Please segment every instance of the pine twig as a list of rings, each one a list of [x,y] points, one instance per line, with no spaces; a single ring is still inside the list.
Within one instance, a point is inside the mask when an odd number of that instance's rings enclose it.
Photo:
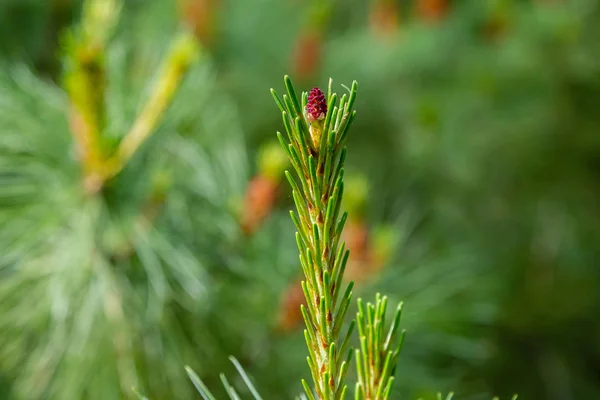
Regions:
[[[102,185],[103,180],[104,158],[101,136],[105,123],[105,97],[106,79],[105,56],[106,44],[119,15],[121,7],[121,2],[117,0],[89,0],[84,3],[81,23],[68,38],[65,61],[64,86],[69,96],[71,113],[70,118],[71,132],[77,147],[77,152],[81,162],[84,176],[84,186],[88,193],[96,193]]]
[[[302,286],[307,303],[301,309],[306,325],[305,336],[309,353],[308,362],[314,382],[314,390],[318,399],[343,399],[347,388],[344,382],[352,351],[347,348],[354,324],[342,335],[341,330],[352,294],[352,282],[340,293],[348,253],[340,238],[347,214],[340,216],[341,202],[344,186],[345,139],[356,114],[353,108],[358,83],[353,83],[349,96],[343,95],[338,105],[337,94],[332,93],[330,80],[327,96],[319,89],[315,88],[298,98],[290,78],[286,76],[284,80],[287,91],[281,98],[271,89],[275,101],[281,112],[288,140],[278,133],[278,138],[296,173],[297,179],[286,171],[298,213],[290,212],[297,230],[296,237],[300,255],[300,260],[305,277]],[[303,385],[309,399],[316,398],[304,380]]]
[[[183,33],[175,42],[168,55],[149,98],[131,129],[120,143],[115,156],[109,164],[109,177],[118,174],[144,142],[151,136],[167,109],[181,82],[186,71],[199,54],[199,46],[195,38],[190,33]]]
[[[199,46],[194,36],[190,33],[184,33],[174,42],[149,98],[130,130],[120,143],[115,155],[111,156],[107,155],[102,142],[102,135],[106,124],[105,117],[105,93],[106,83],[105,50],[109,35],[118,18],[122,3],[118,0],[88,0],[84,5],[84,11],[81,24],[71,37],[67,54],[64,84],[70,98],[72,114],[70,119],[73,138],[77,145],[84,174],[84,186],[87,192],[93,194],[98,192],[107,180],[119,173],[139,148],[153,133],[167,109],[186,72],[199,53]]]
[[[405,331],[398,331],[402,312],[402,302],[397,307],[394,319],[386,336],[385,333],[385,315],[387,307],[387,297],[377,294],[375,305],[368,303],[364,306],[362,300],[358,300],[357,326],[359,334],[360,348],[356,350],[356,363],[358,375],[358,381],[356,385],[355,400],[389,400],[394,381],[395,369],[405,335]]]

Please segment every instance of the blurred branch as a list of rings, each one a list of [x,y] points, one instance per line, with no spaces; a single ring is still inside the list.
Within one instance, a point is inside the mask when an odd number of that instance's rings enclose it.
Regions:
[[[70,120],[72,134],[77,145],[77,150],[84,173],[84,188],[88,194],[98,193],[105,181],[120,172],[138,149],[156,128],[169,105],[187,70],[198,54],[199,47],[193,35],[184,32],[174,43],[148,100],[133,126],[119,145],[115,156],[107,156],[102,139],[102,135],[105,125],[105,92],[106,86],[105,53],[107,40],[118,18],[121,4],[118,0],[89,0],[84,6],[82,21],[79,27],[69,39],[67,51],[64,85],[69,95],[72,110]]]
[[[190,379],[201,396],[205,400],[215,400],[215,396],[210,391],[205,384],[189,366],[185,366],[185,369]],[[247,388],[250,392],[254,400],[262,400],[262,398],[254,386],[250,378],[247,374],[242,366],[236,358],[232,356],[228,357],[240,375]],[[228,395],[231,400],[239,400],[239,397],[233,387],[229,383],[225,375],[221,373],[220,377],[224,387]]]
[[[169,105],[182,80],[185,73],[193,61],[197,58],[199,51],[199,45],[193,35],[186,33],[180,36],[173,46],[167,58],[164,66],[146,104],[130,130],[120,144],[115,157],[109,163],[108,177],[118,174],[139,148],[151,135],[156,128]]]
[[[68,38],[65,62],[64,85],[69,97],[71,106],[70,124],[72,134],[77,146],[77,151],[84,172],[84,186],[87,193],[96,193],[102,185],[102,174],[104,159],[102,148],[101,134],[105,124],[105,90],[106,86],[105,53],[106,43],[116,23],[120,12],[121,4],[118,0],[89,0],[84,4],[82,19],[79,26]]]

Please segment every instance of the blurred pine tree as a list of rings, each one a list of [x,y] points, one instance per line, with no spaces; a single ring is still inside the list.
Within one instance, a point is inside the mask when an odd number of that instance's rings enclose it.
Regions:
[[[244,144],[234,105],[217,85],[208,55],[198,64],[191,67],[166,114],[151,137],[130,160],[122,172],[93,191],[83,189],[79,159],[70,135],[68,101],[60,89],[37,78],[22,65],[13,65],[0,75],[0,169],[1,271],[0,362],[15,398],[85,399],[134,398],[133,386],[156,398],[189,398],[194,391],[182,368],[185,363],[205,372],[200,362],[214,352],[220,355],[234,352],[210,326],[218,315],[212,300],[222,279],[228,280],[228,249],[240,234],[237,221],[228,208],[231,200],[242,193],[247,171]],[[120,32],[101,59],[106,60],[106,97],[99,100],[105,110],[99,150],[110,152],[133,124],[147,98],[173,33],[174,24],[146,27],[148,35],[141,40],[152,45],[138,46],[144,22],[134,13],[121,21]],[[146,11],[141,17],[148,20],[168,9],[164,4]],[[84,90],[100,90],[93,86]]]

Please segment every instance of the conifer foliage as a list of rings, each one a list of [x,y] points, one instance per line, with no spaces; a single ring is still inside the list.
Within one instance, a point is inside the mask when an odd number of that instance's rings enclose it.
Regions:
[[[134,30],[140,21],[124,13],[121,1],[91,0],[84,2],[80,23],[64,38],[64,76],[59,85],[40,79],[25,66],[17,63],[0,71],[0,248],[0,367],[8,388],[0,387],[1,398],[30,399],[113,399],[134,397],[133,387],[154,398],[188,398],[195,392],[182,368],[187,363],[202,371],[197,362],[222,345],[206,327],[211,317],[207,302],[219,279],[210,280],[209,270],[226,265],[224,254],[213,246],[216,240],[225,244],[237,231],[237,222],[226,206],[229,200],[242,192],[245,175],[245,151],[235,109],[226,95],[214,83],[212,67],[188,32],[163,28],[149,50],[133,44],[125,19]],[[217,141],[213,125],[226,137]]]
[[[301,377],[313,396],[355,395],[385,394],[393,373],[392,399],[489,399],[495,394],[556,400],[600,397],[597,373],[600,367],[599,276],[596,266],[600,250],[598,105],[600,101],[600,3],[595,0],[260,0],[84,0],[3,0],[0,7],[0,397],[11,400],[133,398],[132,387],[152,400],[199,398],[194,385],[203,382],[214,398],[292,398],[302,391]],[[334,107],[343,121],[340,95],[330,108],[327,79],[361,83],[354,107],[360,112],[348,130],[340,191],[344,197],[335,224],[349,213],[337,246],[350,250],[341,286],[321,254],[337,233],[325,228],[328,205],[322,195],[337,183],[321,179],[320,144],[329,139],[324,126]],[[385,370],[387,350],[393,366],[397,353],[382,340],[394,324],[394,305],[401,301],[406,305],[396,340],[408,331],[396,369]],[[304,360],[308,354],[303,333],[295,329],[305,318],[308,342],[327,335],[327,312],[321,313],[321,300],[342,330],[324,347],[308,345],[317,382]],[[283,83],[277,110],[267,89],[289,71],[296,82],[298,108]],[[343,323],[337,319],[350,279],[352,296],[364,298],[362,309],[351,299]],[[351,316],[358,315],[346,350],[342,350]],[[308,94],[315,85],[322,88],[310,97],[319,100],[307,116]],[[338,176],[342,145],[327,174]],[[324,377],[341,376],[347,367],[346,380],[331,387]],[[304,269],[300,266],[293,231],[299,234]],[[324,291],[326,271],[338,303]],[[348,104],[351,88],[335,87]],[[281,129],[283,149],[273,133]],[[360,174],[369,185],[355,185]],[[287,185],[285,167],[294,183]]]
[[[303,380],[304,389],[309,399],[343,399],[347,389],[345,380],[353,352],[349,345],[355,322],[351,322],[343,333],[344,320],[351,302],[353,283],[345,284],[343,278],[349,255],[341,236],[348,213],[341,213],[344,188],[344,164],[346,156],[345,142],[356,115],[354,108],[358,86],[356,80],[337,103],[338,95],[332,91],[333,83],[330,78],[326,96],[320,88],[314,88],[298,97],[290,79],[287,75],[284,80],[287,92],[282,98],[270,90],[281,114],[288,139],[278,132],[278,137],[296,173],[296,178],[286,171],[297,212],[290,212],[297,231],[296,238],[305,280],[301,283],[306,302],[300,306],[306,327],[304,334],[309,354],[307,359],[314,385],[314,390]],[[369,303],[366,318],[364,310],[359,314],[358,324],[362,350],[357,352],[357,365],[361,367],[360,359],[365,360],[355,394],[357,399],[388,399],[394,379],[390,375],[395,366],[399,350],[395,348],[395,339],[399,315],[384,345],[382,333],[386,300],[378,299],[376,313]]]

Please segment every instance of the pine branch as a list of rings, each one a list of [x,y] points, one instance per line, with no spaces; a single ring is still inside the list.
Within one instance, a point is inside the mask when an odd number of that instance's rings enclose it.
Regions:
[[[147,148],[146,156],[99,194],[82,199],[80,191],[82,162],[71,157],[70,148],[74,141],[65,117],[71,98],[54,85],[37,78],[23,66],[0,71],[0,218],[2,222],[0,266],[4,274],[0,282],[0,301],[4,306],[0,315],[0,366],[16,398],[81,399],[130,398],[132,385],[151,398],[189,398],[192,389],[180,367],[191,358],[207,359],[198,342],[221,351],[213,335],[197,328],[213,318],[203,305],[224,293],[211,290],[212,284],[229,275],[211,276],[210,271],[227,263],[216,243],[224,243],[223,228],[238,233],[225,200],[233,196],[245,177],[245,147],[233,103],[215,81],[209,64],[190,69],[163,121],[170,134],[159,137],[159,145]],[[130,25],[106,44],[106,127],[100,132],[105,145],[132,122],[131,110],[154,67],[147,61],[159,59],[162,46],[153,41],[147,52],[131,41],[130,32],[144,41],[148,40]],[[172,174],[173,182],[167,192],[148,181],[151,177],[163,172]],[[163,37],[170,35],[161,25],[156,27]],[[218,127],[219,140],[211,139],[216,135],[211,127]],[[150,64],[150,68],[139,68],[140,63]],[[119,257],[124,249],[131,256]],[[106,147],[101,154],[111,154]]]
[[[85,3],[82,20],[78,29],[73,32],[67,50],[64,84],[70,98],[71,108],[71,131],[77,146],[84,174],[84,186],[87,193],[94,194],[101,189],[105,181],[118,174],[141,146],[156,129],[172,100],[188,68],[197,57],[199,50],[198,42],[191,33],[183,33],[174,43],[148,100],[133,126],[121,142],[115,155],[107,154],[103,141],[104,129],[106,125],[106,48],[109,35],[117,21],[122,3],[117,0],[89,0]]]
[[[199,45],[195,38],[190,33],[184,33],[175,42],[166,60],[162,70],[159,74],[158,79],[146,104],[131,129],[120,143],[115,157],[110,162],[108,176],[113,176],[120,172],[139,148],[152,134],[167,109],[181,82],[185,73],[193,61],[197,58],[199,51]]]
[[[278,132],[278,137],[296,172],[297,179],[286,171],[298,213],[290,212],[297,229],[296,237],[300,255],[300,261],[305,277],[302,286],[307,302],[301,309],[306,325],[305,336],[309,352],[308,362],[313,379],[315,392],[319,399],[343,399],[346,391],[345,376],[352,353],[347,347],[353,323],[343,336],[341,330],[351,298],[353,283],[349,284],[340,297],[340,290],[348,255],[345,244],[340,242],[340,237],[346,218],[346,213],[340,217],[341,202],[344,186],[345,139],[356,113],[353,108],[358,83],[353,83],[349,96],[343,95],[338,105],[337,94],[332,93],[330,80],[327,99],[321,89],[315,88],[298,98],[290,78],[286,76],[284,80],[287,92],[282,99],[271,89],[275,102],[281,111],[288,141]],[[313,392],[303,380],[308,399],[314,399]]]
[[[63,84],[69,96],[70,104],[70,118],[71,132],[77,147],[77,152],[82,166],[84,177],[84,186],[88,193],[96,193],[102,185],[105,156],[103,152],[101,135],[105,125],[105,106],[106,74],[105,55],[108,38],[112,31],[120,14],[121,4],[119,0],[88,0],[84,4],[81,22],[68,38],[65,61],[65,69],[63,77]]]
[[[394,381],[394,372],[405,335],[404,331],[399,332],[399,326],[402,310],[402,302],[398,306],[392,324],[386,336],[385,333],[385,316],[387,305],[387,297],[377,294],[375,305],[368,303],[365,308],[361,299],[358,300],[357,324],[360,342],[360,349],[356,351],[356,363],[358,374],[358,381],[356,385],[355,400],[384,400],[389,399]]]

